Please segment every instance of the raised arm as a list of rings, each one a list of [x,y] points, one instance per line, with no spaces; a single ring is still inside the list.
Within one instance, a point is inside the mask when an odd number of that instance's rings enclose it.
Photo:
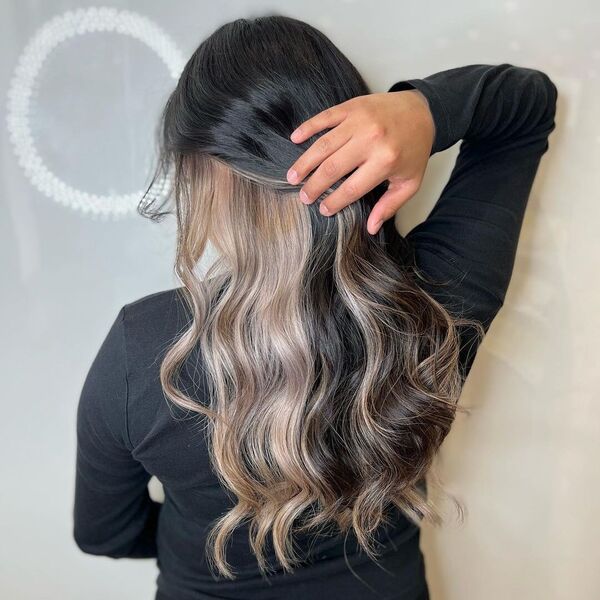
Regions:
[[[418,267],[437,281],[453,280],[449,285],[442,286],[422,284],[432,295],[458,313],[481,322],[486,330],[503,304],[512,273],[522,223],[531,188],[542,156],[548,148],[548,137],[555,127],[557,88],[543,71],[503,63],[499,65],[474,64],[443,71],[424,78],[398,81],[388,91],[416,88],[427,98],[435,124],[435,138],[431,154],[442,151],[463,139],[458,156],[449,179],[429,216],[406,235]],[[475,353],[466,338],[463,359],[466,375],[471,366]]]

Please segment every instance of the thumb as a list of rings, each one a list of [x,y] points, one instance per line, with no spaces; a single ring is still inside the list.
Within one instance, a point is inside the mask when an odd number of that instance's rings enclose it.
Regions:
[[[379,230],[384,222],[393,217],[403,204],[414,194],[413,190],[403,186],[390,186],[387,191],[383,194],[370,212],[367,222],[367,229],[370,234],[375,235]]]

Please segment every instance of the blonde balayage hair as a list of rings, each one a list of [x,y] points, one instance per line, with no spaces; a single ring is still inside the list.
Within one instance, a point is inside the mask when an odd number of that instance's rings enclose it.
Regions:
[[[234,567],[227,562],[225,549],[229,536],[240,524],[249,523],[250,544],[262,572],[267,570],[264,548],[270,532],[276,559],[287,572],[301,561],[293,547],[293,534],[333,526],[341,532],[353,531],[360,546],[375,559],[374,533],[388,520],[390,507],[396,507],[412,521],[441,523],[440,513],[421,485],[454,419],[462,386],[460,326],[480,326],[448,311],[418,284],[423,275],[390,241],[389,224],[373,237],[366,230],[367,213],[384,190],[381,186],[328,219],[318,213],[318,201],[307,207],[298,201],[298,186],[291,186],[284,177],[288,167],[314,140],[295,146],[288,136],[301,121],[327,107],[369,90],[357,71],[325,36],[307,24],[288,17],[272,16],[224,24],[195,50],[161,116],[160,163],[153,180],[170,177],[178,228],[175,269],[190,316],[190,327],[179,335],[164,356],[159,375],[167,398],[178,406],[203,415],[212,464],[221,484],[235,495],[237,503],[214,522],[206,543],[208,561],[224,577],[235,579]],[[199,350],[209,392],[208,398],[195,399],[177,386],[178,373],[194,349]],[[145,197],[139,212],[156,220],[168,213]],[[197,268],[210,243],[218,256],[202,277]]]

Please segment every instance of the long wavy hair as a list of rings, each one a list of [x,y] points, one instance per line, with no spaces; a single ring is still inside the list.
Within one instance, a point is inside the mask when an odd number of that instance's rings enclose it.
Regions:
[[[297,563],[292,534],[332,524],[344,533],[353,530],[361,547],[375,559],[374,533],[394,505],[418,525],[424,519],[439,524],[441,514],[418,483],[431,471],[433,458],[454,421],[463,380],[460,367],[458,325],[472,323],[452,314],[419,286],[419,270],[399,253],[390,253],[384,228],[374,237],[366,231],[367,214],[386,188],[381,185],[329,218],[319,214],[319,201],[307,206],[298,201],[299,186],[286,181],[287,169],[319,136],[295,145],[288,136],[301,122],[328,107],[370,92],[364,80],[340,50],[316,28],[293,18],[275,15],[233,21],[218,28],[192,54],[160,117],[159,162],[150,185],[137,211],[156,221],[172,211],[164,209],[173,198],[178,228],[175,270],[192,319],[165,354],[159,374],[165,394],[175,404],[205,416],[212,464],[222,484],[236,496],[237,504],[215,521],[205,544],[210,566],[229,579],[236,576],[225,556],[226,541],[236,527],[249,521],[249,542],[263,574],[266,568],[264,549],[270,531],[276,558],[287,572]],[[210,395],[200,402],[177,387],[178,372],[194,349],[200,349]],[[210,242],[219,256],[202,277],[197,267]],[[162,201],[148,194],[159,179],[168,184]]]

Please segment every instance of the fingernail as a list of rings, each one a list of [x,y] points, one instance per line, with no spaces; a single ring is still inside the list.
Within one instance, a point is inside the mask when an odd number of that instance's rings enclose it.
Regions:
[[[373,226],[374,230],[372,235],[374,235],[378,232],[381,225],[383,221],[382,220],[378,220]]]
[[[310,202],[310,201],[307,195],[304,191],[305,190],[301,190],[299,194],[300,198],[301,201],[305,204],[309,204]]]
[[[319,208],[321,214],[326,216],[330,216],[332,214],[325,204],[321,203],[320,207]]]
[[[293,184],[297,182],[298,178],[298,174],[295,169],[290,169],[287,174],[287,179],[289,183]]]
[[[294,140],[295,142],[294,137],[300,134],[300,128],[296,128],[298,129],[294,130],[290,136],[290,138],[291,138],[293,142]]]

